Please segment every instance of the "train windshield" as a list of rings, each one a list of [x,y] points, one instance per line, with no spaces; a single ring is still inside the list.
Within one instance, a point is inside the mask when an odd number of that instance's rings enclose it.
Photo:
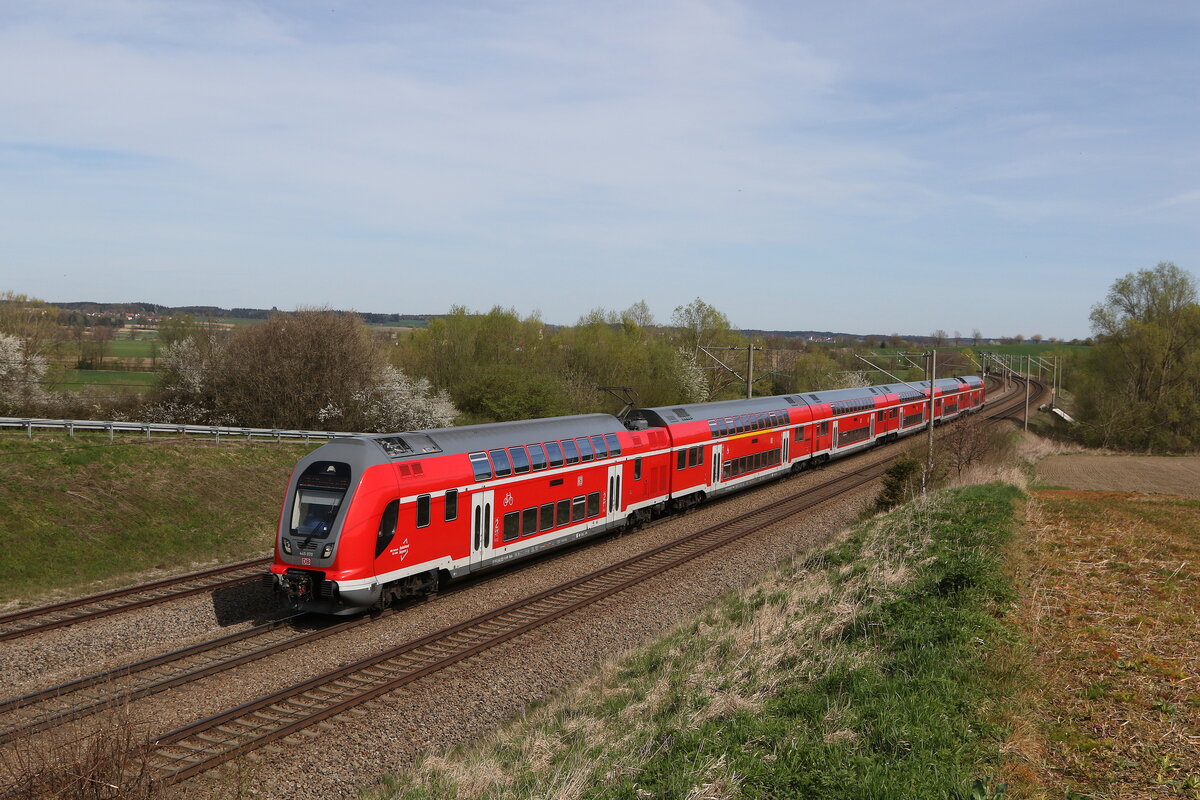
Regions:
[[[336,462],[316,462],[308,467],[298,481],[290,523],[290,531],[293,536],[323,539],[329,536],[332,530],[340,507],[349,487],[350,479],[349,465]]]
[[[295,536],[323,539],[327,537],[332,529],[344,492],[301,488],[297,492],[293,511],[291,532]]]

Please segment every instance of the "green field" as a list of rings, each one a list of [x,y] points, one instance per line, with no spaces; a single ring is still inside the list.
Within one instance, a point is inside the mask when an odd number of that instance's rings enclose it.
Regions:
[[[143,392],[154,386],[160,375],[155,372],[115,370],[88,370],[68,369],[63,371],[61,379],[52,387],[54,390],[79,392],[84,386],[93,385],[101,386],[119,392],[133,394]]]

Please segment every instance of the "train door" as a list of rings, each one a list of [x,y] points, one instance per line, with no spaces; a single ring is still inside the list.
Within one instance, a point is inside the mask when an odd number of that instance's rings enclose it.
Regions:
[[[611,522],[621,517],[622,479],[623,465],[619,463],[608,466],[607,508],[607,520]]]
[[[837,449],[838,433],[839,420],[833,420],[831,426],[830,450],[832,451]]]
[[[790,452],[791,430],[784,430],[782,434],[782,465],[785,467],[789,465],[790,461]]]
[[[476,567],[490,555],[493,541],[493,506],[494,492],[490,490],[476,492],[472,497],[472,530],[470,563],[472,568]]]
[[[712,468],[709,485],[714,486],[718,484],[722,476],[723,462],[723,444],[718,444],[713,446],[712,455]]]

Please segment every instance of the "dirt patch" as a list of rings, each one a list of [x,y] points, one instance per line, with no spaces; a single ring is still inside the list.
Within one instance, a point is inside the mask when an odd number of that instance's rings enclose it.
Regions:
[[[1175,495],[1200,499],[1200,457],[1125,456],[1080,454],[1049,456],[1039,461],[1037,467],[1040,478],[1045,483],[1081,490],[1132,492]]]
[[[1014,797],[1119,799],[1200,798],[1200,653],[1195,644],[1200,638],[1200,503],[1179,497],[1066,490],[1035,491],[1028,506],[1025,540],[1020,552],[1021,598],[1016,615],[1031,646],[1034,681],[1030,712],[1023,714],[1009,747]]]

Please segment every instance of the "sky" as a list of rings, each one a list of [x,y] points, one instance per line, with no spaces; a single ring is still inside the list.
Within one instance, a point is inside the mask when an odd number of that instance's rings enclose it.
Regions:
[[[620,310],[644,300],[660,323],[698,296],[741,328],[923,334],[933,331],[1074,338],[1089,335],[1088,313],[1117,277],[1167,261],[1200,275],[1200,4],[1189,2],[874,0],[435,2],[112,0],[0,0],[0,287],[47,300],[270,308],[326,307],[403,315],[501,307],[568,325],[593,308]]]

